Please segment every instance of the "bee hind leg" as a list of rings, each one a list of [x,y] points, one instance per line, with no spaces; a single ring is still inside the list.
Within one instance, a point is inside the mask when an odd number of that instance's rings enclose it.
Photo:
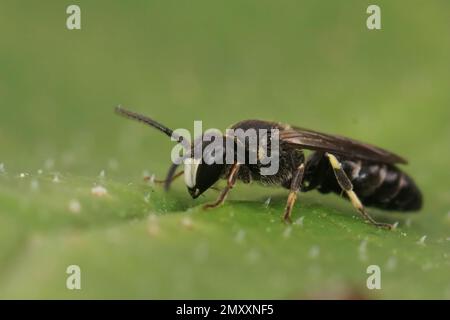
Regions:
[[[368,214],[360,200],[356,194],[353,190],[353,186],[350,180],[345,172],[342,168],[341,164],[335,156],[329,153],[325,153],[333,169],[336,179],[338,183],[342,189],[346,193],[352,204],[362,216],[368,222],[375,226],[390,229],[394,227],[390,224],[384,223],[380,223],[376,221]]]

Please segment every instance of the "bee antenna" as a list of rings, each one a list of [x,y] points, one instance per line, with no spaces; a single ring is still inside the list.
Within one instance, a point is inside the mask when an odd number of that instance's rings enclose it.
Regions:
[[[120,105],[115,108],[115,112],[120,115],[129,119],[132,119],[137,121],[142,122],[152,127],[153,127],[166,134],[167,136],[175,138],[179,143],[183,141],[184,139],[183,137],[176,134],[174,134],[173,130],[172,130],[158,122],[146,116],[130,111],[125,109]]]

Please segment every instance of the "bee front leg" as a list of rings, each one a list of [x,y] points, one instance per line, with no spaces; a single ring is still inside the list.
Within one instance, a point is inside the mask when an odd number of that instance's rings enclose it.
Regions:
[[[174,163],[170,166],[170,167],[166,177],[166,179],[162,180],[158,179],[154,179],[153,182],[156,184],[163,184],[164,186],[164,190],[167,191],[169,190],[171,183],[179,177],[183,175],[184,171],[178,172],[180,173],[175,173],[178,167],[178,164]],[[150,181],[153,179],[152,176],[145,176],[143,181]]]
[[[327,153],[325,155],[327,156],[332,167],[337,181],[343,191],[345,191],[352,204],[358,211],[362,215],[364,219],[373,225],[379,227],[388,228],[386,229],[391,229],[394,227],[390,224],[384,223],[380,223],[374,220],[366,211],[363,205],[360,200],[356,194],[353,190],[353,186],[350,180],[345,172],[342,168],[342,165],[334,155]]]
[[[154,179],[154,183],[159,184],[164,184],[173,182],[175,180],[182,175],[183,175],[184,171],[180,171],[172,177],[167,179],[162,180],[158,179]],[[144,177],[145,182],[146,181],[150,180],[151,177]]]
[[[305,168],[305,166],[303,162],[295,171],[292,178],[290,188],[290,193],[289,193],[284,213],[283,218],[285,222],[291,222],[291,215],[293,207],[297,198],[298,191],[299,191],[302,184]]]
[[[228,194],[235,184],[237,179],[237,175],[239,171],[240,165],[239,163],[234,163],[236,164],[233,164],[227,177],[227,186],[223,189],[221,193],[215,202],[206,204],[202,207],[205,209],[213,208],[223,204]]]

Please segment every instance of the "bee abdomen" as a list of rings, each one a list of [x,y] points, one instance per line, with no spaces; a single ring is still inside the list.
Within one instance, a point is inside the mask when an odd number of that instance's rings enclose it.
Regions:
[[[420,191],[412,179],[398,168],[391,165],[343,160],[342,164],[353,185],[354,190],[365,206],[371,206],[387,210],[407,211],[411,211],[420,209],[422,205],[422,196]]]

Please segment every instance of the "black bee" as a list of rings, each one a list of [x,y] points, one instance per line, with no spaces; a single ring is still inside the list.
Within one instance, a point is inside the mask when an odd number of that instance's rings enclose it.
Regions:
[[[227,184],[215,202],[204,205],[204,209],[220,206],[238,179],[247,184],[254,180],[267,185],[278,185],[290,190],[283,216],[285,221],[290,221],[291,213],[299,191],[304,192],[315,189],[322,193],[344,194],[367,222],[379,227],[392,228],[390,224],[376,222],[365,210],[364,205],[386,210],[405,211],[419,210],[422,205],[422,194],[412,179],[395,165],[406,164],[407,160],[395,154],[369,144],[362,143],[345,137],[327,134],[279,123],[259,120],[246,120],[233,125],[231,129],[264,129],[270,132],[271,128],[279,131],[279,171],[273,175],[261,175],[263,165],[259,160],[253,164],[236,161],[232,164],[206,163],[202,161],[184,161],[184,170],[176,174],[178,164],[172,164],[164,181],[166,191],[173,180],[184,173],[186,185],[191,196],[196,198],[211,187],[221,178],[226,179]],[[116,112],[126,117],[143,122],[161,131],[172,138],[173,131],[152,119],[117,106]],[[194,149],[200,145],[204,148],[208,143],[201,138],[194,141],[190,148]],[[305,158],[304,149],[313,151],[309,157]],[[180,136],[176,139],[182,144],[184,138]],[[246,160],[249,155],[247,149]]]

